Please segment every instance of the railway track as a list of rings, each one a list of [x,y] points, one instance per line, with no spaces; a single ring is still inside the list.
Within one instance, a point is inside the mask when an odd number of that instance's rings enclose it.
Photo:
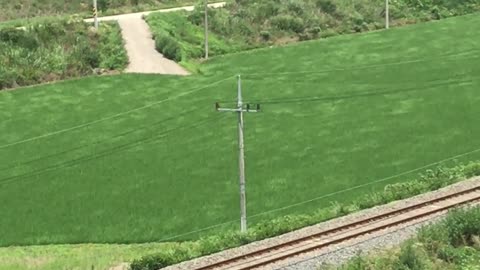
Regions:
[[[199,267],[193,268],[193,270],[238,270],[259,269],[295,256],[344,242],[365,235],[414,221],[441,213],[453,208],[475,202],[480,200],[480,185],[463,191],[436,198],[413,205],[382,213],[353,222],[345,224],[336,228],[320,231],[314,234],[288,241],[279,244],[264,248],[255,250],[241,255],[225,259]]]

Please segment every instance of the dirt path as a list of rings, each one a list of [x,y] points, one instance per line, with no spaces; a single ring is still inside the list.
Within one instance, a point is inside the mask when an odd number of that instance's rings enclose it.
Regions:
[[[129,60],[129,64],[126,70],[127,73],[152,73],[163,74],[188,75],[189,73],[178,64],[175,62],[166,58],[155,49],[155,43],[152,37],[147,24],[142,18],[123,18],[118,20],[118,22],[122,30],[122,34],[125,41],[125,47],[127,51]]]
[[[99,21],[117,20],[122,30],[122,34],[125,41],[125,47],[127,51],[130,63],[126,70],[129,73],[142,73],[161,74],[184,75],[188,75],[189,73],[177,63],[166,58],[155,49],[155,43],[152,37],[148,24],[144,21],[142,17],[153,12],[170,12],[182,10],[192,11],[195,8],[192,6],[143,12],[103,17],[99,17]],[[218,8],[224,6],[225,2],[210,4],[209,7]],[[93,22],[93,19],[86,19],[85,22]]]

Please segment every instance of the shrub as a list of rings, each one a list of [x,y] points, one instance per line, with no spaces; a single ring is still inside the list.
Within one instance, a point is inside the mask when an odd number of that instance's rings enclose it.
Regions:
[[[155,37],[155,45],[157,50],[161,53],[167,58],[178,62],[182,60],[182,53],[180,45],[174,38],[166,34],[160,34]]]
[[[445,244],[448,243],[448,234],[446,230],[438,229],[438,226],[429,226],[421,229],[419,233],[418,232],[418,237],[419,241],[423,243],[425,247],[431,254],[435,254],[444,247]]]
[[[100,42],[100,67],[105,69],[114,70],[121,70],[125,68],[128,63],[128,57],[126,52],[124,48],[124,43],[122,38],[120,29],[117,24],[111,25],[104,23],[102,28],[100,28],[101,33]]]
[[[316,2],[316,6],[320,8],[323,12],[331,14],[333,14],[336,12],[337,8],[336,4],[331,0],[317,0]]]
[[[272,17],[271,23],[274,27],[280,30],[288,31],[292,31],[296,33],[300,33],[304,31],[304,23],[303,19],[289,15],[280,15],[273,18]]]
[[[355,256],[351,261],[344,269],[345,270],[363,270],[368,269],[367,262],[364,257],[359,254],[360,255]]]
[[[42,24],[38,24],[31,27],[31,31],[42,43],[47,44],[52,37],[56,37],[60,38],[66,34],[65,29],[71,28],[69,30],[77,34],[84,35],[83,29],[79,27],[72,27],[72,24],[63,23],[57,22],[47,22]]]
[[[140,270],[159,269],[171,265],[178,263],[187,259],[191,256],[188,251],[182,248],[176,248],[175,252],[167,253],[161,253],[147,256],[142,258],[138,260],[133,261],[129,268],[132,270]]]
[[[292,13],[297,16],[301,16],[305,14],[306,9],[304,1],[300,0],[290,0],[287,4],[287,9]]]
[[[37,39],[33,36],[28,34],[27,30],[12,28],[6,28],[0,30],[0,42],[9,43],[13,46],[17,46],[25,48],[31,50],[37,49],[39,47],[39,43]]]
[[[427,264],[428,266],[428,258],[424,251],[412,242],[408,242],[407,244],[403,246],[399,255],[398,260],[395,265],[393,269],[418,270],[423,270],[428,269]]]
[[[326,38],[333,37],[339,35],[338,33],[331,29],[328,29],[328,30],[321,32],[321,36],[322,38]]]
[[[258,2],[259,6],[254,10],[252,11],[256,14],[254,16],[256,21],[261,21],[267,19],[265,18],[270,18],[275,16],[279,14],[280,10],[280,6],[276,3],[271,1],[263,1],[259,3]]]
[[[270,40],[271,36],[271,33],[268,31],[262,31],[261,30],[260,35],[263,41],[267,41]]]
[[[308,29],[308,31],[312,36],[317,37],[318,37],[321,32],[321,27],[317,26],[315,26],[313,27]]]
[[[469,245],[473,243],[473,237],[480,235],[480,208],[475,208],[467,210],[464,209],[456,210],[449,215],[445,221],[444,227],[446,227],[449,240],[449,244],[456,246],[465,245]]]

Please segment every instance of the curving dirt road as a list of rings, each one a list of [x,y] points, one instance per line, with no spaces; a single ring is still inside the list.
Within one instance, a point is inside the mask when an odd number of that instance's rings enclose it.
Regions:
[[[195,8],[192,6],[167,9],[111,16],[104,17],[100,17],[99,21],[117,20],[121,28],[123,37],[125,41],[125,47],[127,51],[130,63],[125,72],[132,73],[169,74],[176,75],[188,75],[189,73],[177,63],[166,58],[155,49],[155,43],[152,37],[148,24],[144,21],[142,17],[153,12],[170,12],[182,10],[192,11]],[[210,7],[217,8],[225,6],[225,2],[209,4]],[[93,22],[93,19],[86,19],[85,22]]]

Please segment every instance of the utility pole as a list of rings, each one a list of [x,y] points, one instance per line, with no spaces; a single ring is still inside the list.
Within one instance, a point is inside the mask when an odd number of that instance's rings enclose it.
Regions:
[[[243,104],[242,95],[241,77],[238,74],[237,81],[237,92],[238,90],[237,107],[235,108],[221,108],[219,103],[216,103],[216,110],[220,112],[233,112],[238,113],[238,135],[239,157],[239,174],[240,196],[241,232],[246,232],[247,228],[246,203],[246,191],[245,172],[244,149],[244,124],[243,113],[246,112],[248,113],[253,112],[260,112],[260,104]]]
[[[209,52],[208,35],[208,0],[204,0],[204,18],[205,36],[205,59],[208,59],[209,57]]]
[[[384,0],[386,1],[385,4],[386,10],[385,14],[386,18],[385,17],[386,21],[386,29],[389,29],[390,18],[389,17],[389,0]]]
[[[99,26],[98,17],[97,0],[93,0],[93,10],[94,24],[96,30],[97,28],[97,31]]]

